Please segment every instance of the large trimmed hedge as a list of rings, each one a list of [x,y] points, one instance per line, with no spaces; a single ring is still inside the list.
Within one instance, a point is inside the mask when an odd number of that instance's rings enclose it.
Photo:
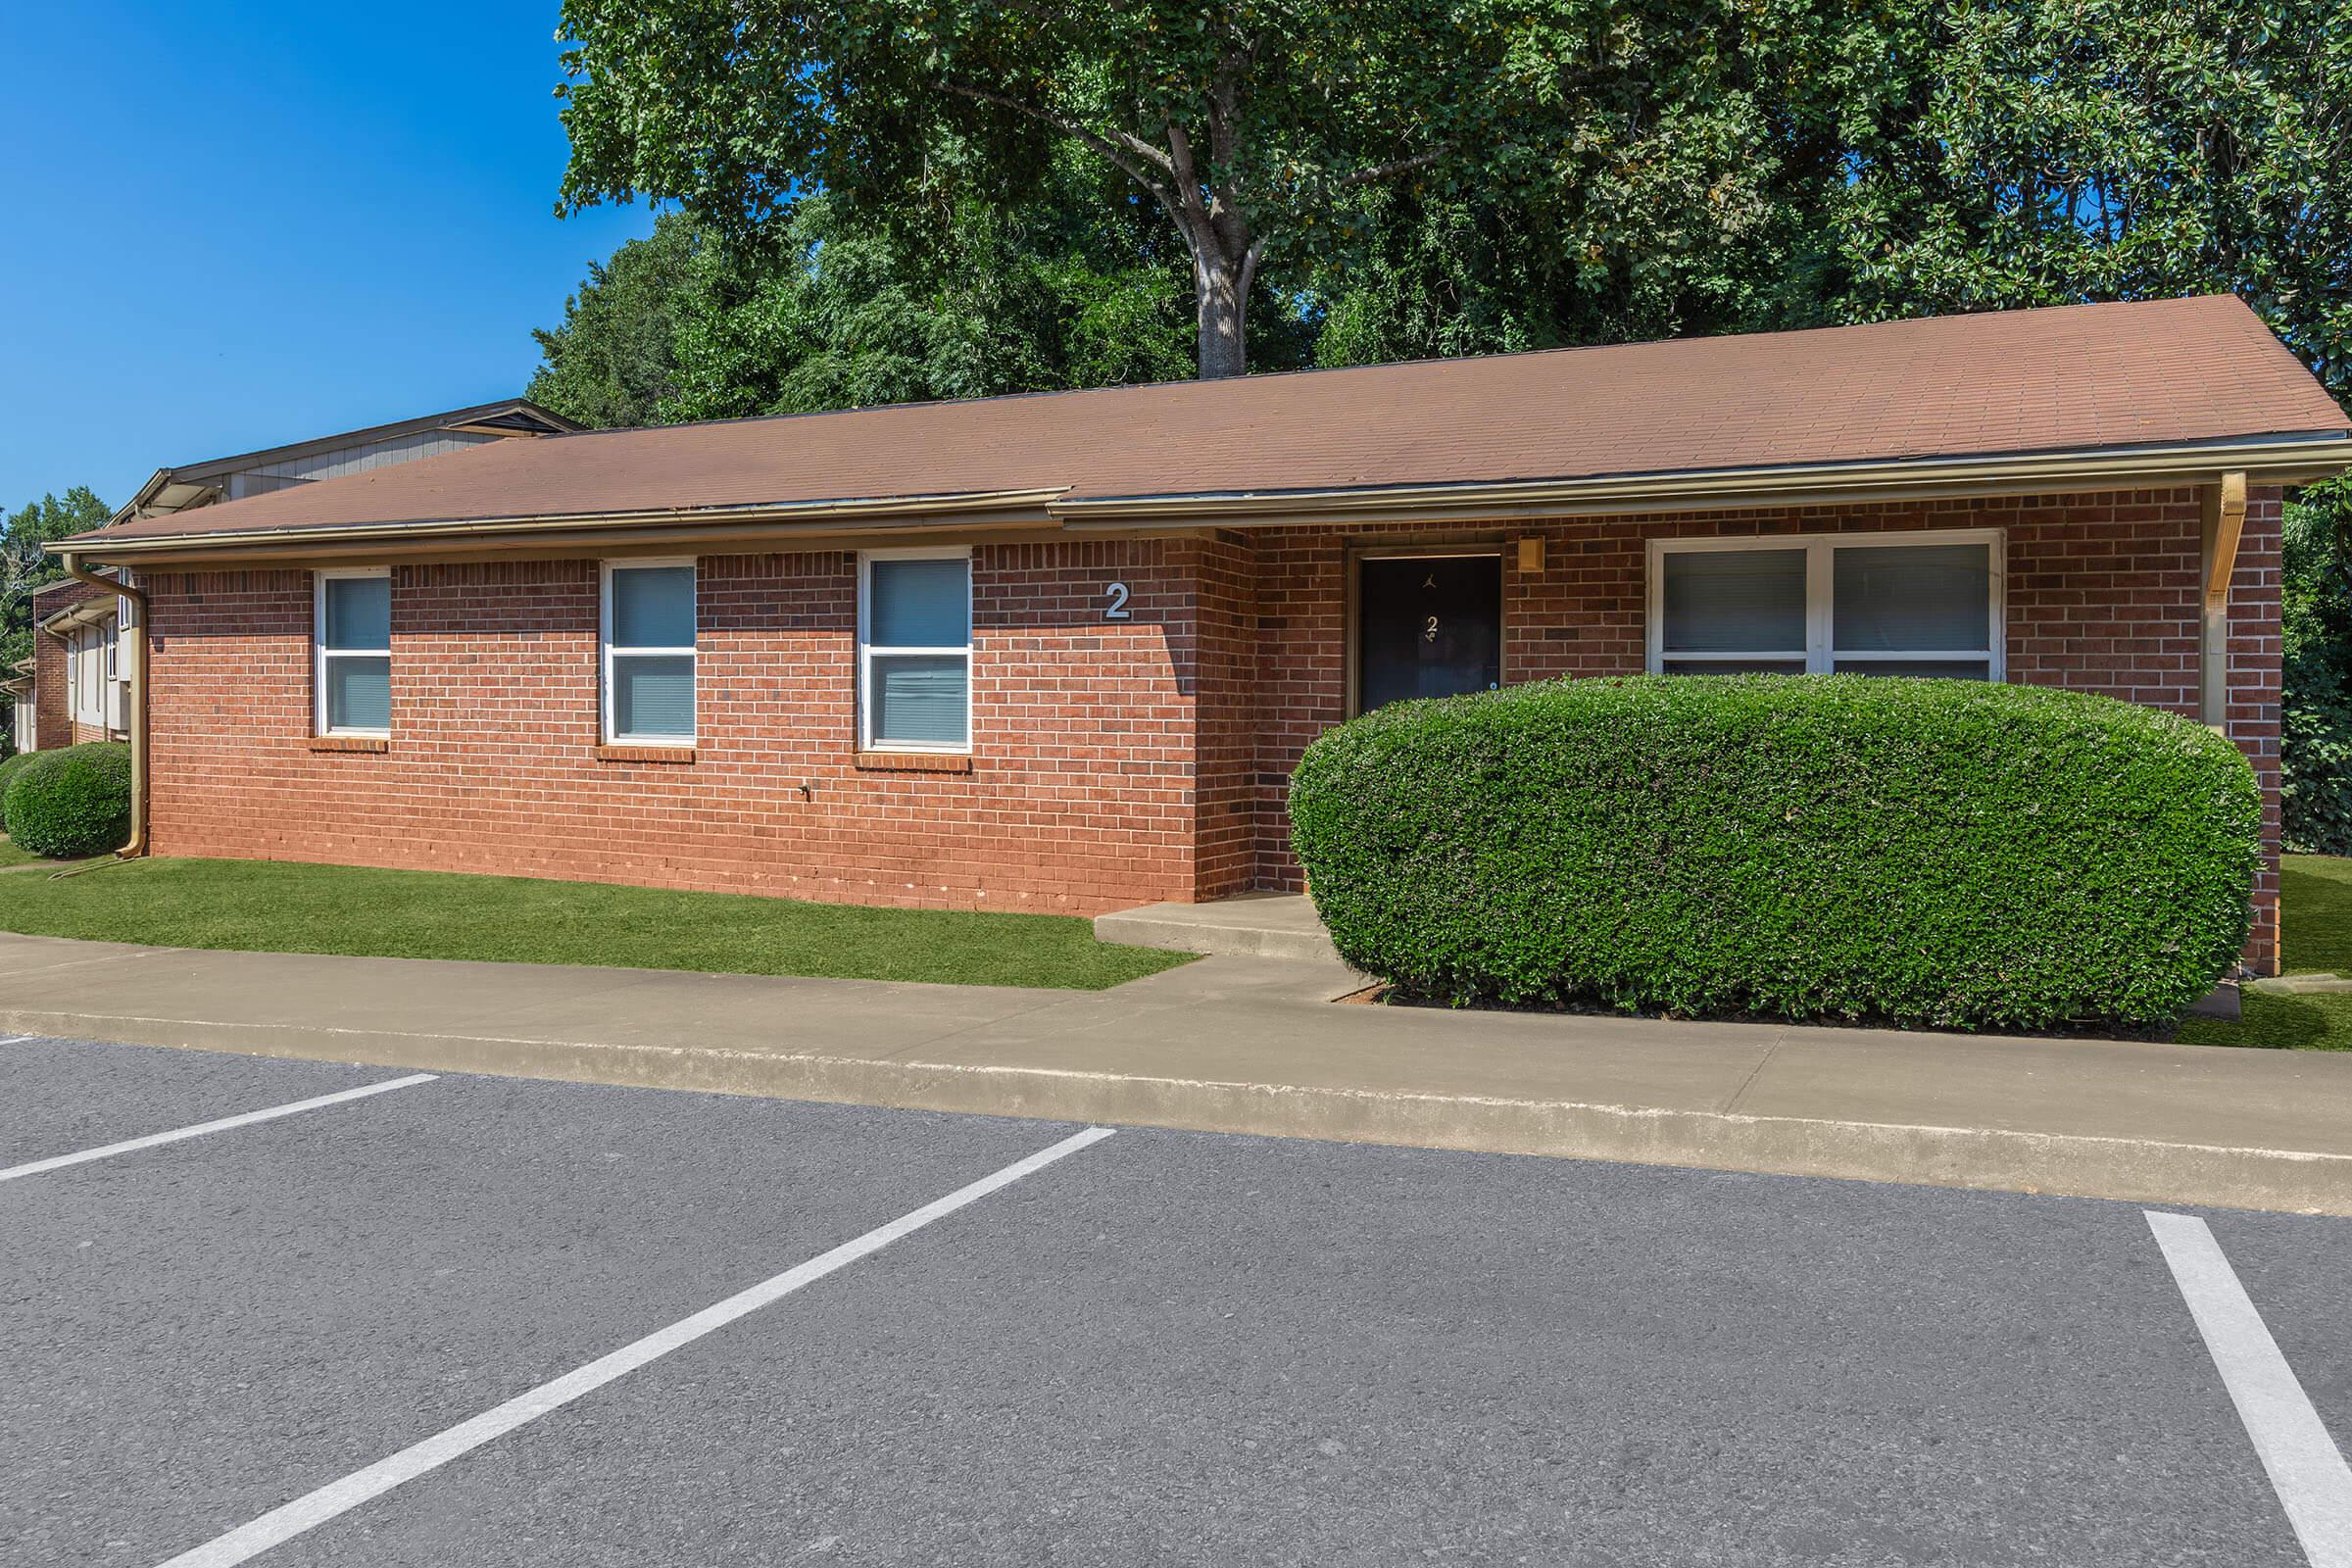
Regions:
[[[1465,1005],[1589,1004],[1689,1014],[1744,1013],[1962,1027],[2157,1026],[2174,1020],[2234,963],[2248,931],[2250,888],[2259,864],[2260,795],[2236,748],[2200,725],[2094,695],[1975,682],[1835,676],[1734,676],[1570,680],[1386,708],[1332,731],[1309,748],[1293,780],[1293,836],[1316,904],[1343,956],[1411,998]]]
[[[120,742],[83,744],[36,754],[9,782],[0,808],[13,843],[38,856],[66,858],[93,856],[120,848],[128,838],[131,817],[129,747]]]
[[[17,774],[39,754],[30,752],[20,752],[0,760],[0,832],[6,831],[5,814],[5,797],[7,788]]]

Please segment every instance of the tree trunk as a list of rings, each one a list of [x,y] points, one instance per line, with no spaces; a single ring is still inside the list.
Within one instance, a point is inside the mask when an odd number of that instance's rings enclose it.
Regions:
[[[1247,264],[1197,253],[1195,267],[1197,298],[1199,378],[1205,380],[1245,374],[1247,367],[1245,330],[1248,302]]]

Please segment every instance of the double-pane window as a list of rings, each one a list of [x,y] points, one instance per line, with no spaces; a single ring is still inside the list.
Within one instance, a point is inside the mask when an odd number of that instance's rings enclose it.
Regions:
[[[859,621],[860,743],[861,749],[956,752],[969,750],[971,710],[971,564],[968,551],[928,554],[878,553],[863,557]]]
[[[1974,530],[1965,534],[1836,536],[1760,541],[1674,540],[1652,542],[1649,667],[1667,673],[1835,672],[2000,679],[2001,578],[1998,534]]]
[[[696,567],[692,563],[612,564],[606,569],[604,627],[604,732],[608,742],[692,745],[696,737]]]
[[[323,571],[317,579],[315,613],[317,721],[321,734],[387,736],[390,717],[390,588],[388,571]]]

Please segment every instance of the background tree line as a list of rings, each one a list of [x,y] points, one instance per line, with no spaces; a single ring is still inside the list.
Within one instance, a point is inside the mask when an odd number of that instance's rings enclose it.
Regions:
[[[61,496],[51,493],[17,510],[0,514],[0,670],[8,670],[33,653],[34,629],[31,601],[35,591],[66,576],[60,561],[42,548],[47,542],[102,526],[112,512],[87,486],[75,486]],[[0,702],[0,736],[7,736],[7,750],[14,750],[13,707]]]

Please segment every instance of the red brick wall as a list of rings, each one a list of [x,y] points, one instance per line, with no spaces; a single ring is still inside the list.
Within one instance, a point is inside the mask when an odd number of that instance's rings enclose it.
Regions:
[[[855,756],[855,557],[845,551],[705,558],[701,583],[701,747],[688,765],[597,758],[596,568],[592,562],[406,566],[394,571],[394,736],[382,755],[311,749],[310,575],[299,570],[155,574],[154,832],[159,853],[276,858],[590,878],[868,903],[1093,912],[1125,905],[1299,885],[1283,810],[1288,775],[1304,745],[1346,715],[1347,578],[1351,546],[1447,537],[1445,529],[1397,525],[976,548],[974,757],[968,774],[862,768]],[[1455,539],[1544,536],[1544,567],[1529,574],[1505,552],[1505,679],[1639,671],[1644,657],[1645,543],[1650,537],[1998,526],[2006,533],[2008,675],[2196,711],[2199,510],[2194,490],[2110,496],[1592,518],[1450,532]],[[2233,594],[2230,729],[2263,777],[2273,838],[2250,958],[2275,964],[2278,633],[2278,494],[2253,497]],[[1102,619],[1110,580],[1129,584],[1131,620]]]
[[[2009,680],[2090,691],[2197,715],[2201,511],[2196,490],[2182,490],[1798,510],[1640,514],[1521,523],[1477,534],[1495,541],[1539,534],[1545,542],[1541,572],[1521,572],[1515,550],[1504,550],[1505,681],[1640,672],[1645,663],[1646,546],[1650,538],[1999,527],[2006,537],[2006,662]],[[1287,847],[1286,779],[1307,742],[1347,715],[1346,603],[1350,549],[1446,538],[1445,529],[1398,525],[1287,531],[1259,542],[1260,688],[1265,705],[1258,748],[1258,882],[1296,891],[1300,873]],[[2265,791],[2267,843],[2248,961],[2263,969],[2276,968],[2279,668],[2279,494],[2273,489],[2252,495],[2232,593],[2228,733],[2247,752]]]
[[[1253,889],[1258,879],[1258,782],[1256,764],[1261,703],[1257,605],[1259,585],[1258,549],[1248,535],[1224,533],[1187,547],[1197,575],[1200,657],[1197,739],[1196,875],[1192,898],[1209,900]]]
[[[67,640],[36,629],[34,636],[34,725],[37,750],[59,749],[73,744],[107,739],[104,728],[76,722],[74,718]],[[36,623],[101,594],[104,590],[78,579],[70,579],[41,588],[32,598],[31,612]]]
[[[969,774],[861,768],[855,750],[856,558],[845,552],[705,558],[700,586],[699,752],[690,764],[598,759],[597,567],[589,562],[404,566],[393,571],[393,736],[382,754],[311,749],[310,574],[296,570],[154,574],[153,827],[157,853],[318,860],[715,888],[861,903],[1089,912],[1187,893],[1193,885],[1194,570],[1156,540],[978,548],[975,555],[974,755]],[[1132,619],[1104,622],[1102,585],[1115,578],[1130,585]]]

